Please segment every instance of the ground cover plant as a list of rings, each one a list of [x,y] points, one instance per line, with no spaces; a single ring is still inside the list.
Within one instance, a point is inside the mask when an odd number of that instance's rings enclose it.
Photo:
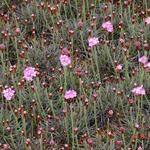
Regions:
[[[5,150],[73,150],[150,150],[150,61],[149,57],[150,41],[150,4],[149,0],[49,0],[1,0],[0,5],[0,149]]]

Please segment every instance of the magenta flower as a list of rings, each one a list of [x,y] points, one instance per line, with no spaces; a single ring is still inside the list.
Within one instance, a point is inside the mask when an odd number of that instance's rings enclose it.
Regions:
[[[137,150],[144,150],[140,145]]]
[[[63,66],[67,66],[71,64],[71,58],[69,56],[65,55],[60,55],[60,58],[59,58],[62,65]]]
[[[88,43],[89,47],[92,47],[98,44],[99,42],[98,38],[94,37],[92,37],[88,39]]]
[[[145,65],[146,64],[148,60],[147,56],[143,56],[138,59],[139,63],[142,63],[140,64]]]
[[[106,21],[108,22],[104,22],[102,25],[103,30],[104,29],[108,32],[113,32],[113,26],[111,22],[110,21]]]
[[[143,85],[135,87],[132,89],[132,93],[134,93],[134,95],[138,96],[142,96],[146,94],[145,89]]]
[[[12,100],[13,96],[14,97],[15,92],[16,91],[9,87],[5,89],[4,88],[3,92],[2,92],[6,100],[8,101]]]
[[[69,90],[67,91],[66,91],[64,96],[65,100],[68,100],[66,101],[70,102],[70,100],[75,100],[73,99],[77,97],[77,92],[74,90]]]
[[[116,69],[117,73],[118,72],[122,71],[122,65],[120,64],[118,64],[115,69]]]
[[[150,17],[148,17],[145,19],[145,23],[148,25],[150,25]]]
[[[35,76],[36,78],[37,72],[34,67],[28,67],[24,70],[23,74],[24,72],[24,74],[23,78],[28,81],[32,81]]]

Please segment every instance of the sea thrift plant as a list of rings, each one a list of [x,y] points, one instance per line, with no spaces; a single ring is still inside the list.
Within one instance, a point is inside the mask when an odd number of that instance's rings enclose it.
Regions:
[[[15,94],[15,89],[14,91],[11,87],[7,87],[9,88],[4,89],[2,93],[3,93],[4,98],[8,101],[12,100],[13,99]]]
[[[118,64],[115,69],[116,69],[117,73],[118,72],[122,71],[122,64]]]
[[[28,81],[32,81],[34,77],[36,77],[37,72],[34,67],[29,67],[25,68],[25,70],[23,72],[24,75],[23,78]]]
[[[23,150],[81,150],[150,150],[150,119],[149,115],[150,109],[150,62],[149,58],[150,54],[150,0],[1,0],[0,3],[0,149],[5,150],[9,149],[14,150],[18,149]],[[5,87],[2,85],[11,85]]]
[[[102,24],[102,28],[106,30],[108,32],[113,32],[113,24],[109,21],[104,22]]]
[[[148,25],[150,25],[150,17],[148,17],[145,19],[145,23]]]
[[[64,96],[65,100],[70,101],[76,98],[77,96],[77,92],[76,91],[71,89],[71,90],[66,91]]]
[[[147,56],[143,56],[139,58],[139,63],[142,63],[140,64],[145,65],[148,61],[148,60]]]
[[[65,67],[71,64],[71,58],[69,56],[65,55],[60,55],[60,57],[59,57],[61,65]]]
[[[145,89],[143,85],[135,87],[132,89],[132,94],[133,92],[135,96],[142,96],[146,94]]]
[[[90,37],[88,40],[88,43],[89,47],[93,47],[97,45],[99,42],[98,38],[94,37]]]

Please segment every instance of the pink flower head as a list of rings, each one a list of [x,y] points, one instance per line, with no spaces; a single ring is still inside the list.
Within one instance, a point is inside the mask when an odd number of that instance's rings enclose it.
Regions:
[[[118,72],[122,71],[122,65],[120,64],[118,64],[115,69],[116,69],[117,73]]]
[[[4,51],[6,47],[3,43],[1,44],[0,45],[0,51]]]
[[[137,150],[144,150],[140,145]]]
[[[145,23],[148,25],[150,25],[150,17],[148,17],[145,19]]]
[[[137,96],[142,96],[146,94],[145,89],[143,85],[137,87],[135,87],[132,89],[132,93],[133,93]]]
[[[113,32],[113,26],[111,22],[109,21],[105,22],[102,24],[103,29],[104,29],[108,32]]]
[[[28,81],[32,81],[34,77],[36,77],[37,72],[34,67],[28,67],[24,70],[23,74],[24,72],[24,74],[23,78]]]
[[[16,91],[9,87],[5,89],[4,88],[3,92],[2,92],[6,100],[8,101],[12,100],[13,96],[14,97],[15,92]]]
[[[73,99],[77,97],[77,92],[74,90],[69,90],[67,91],[66,91],[64,96],[65,100],[70,101],[71,100],[75,100]]]
[[[98,44],[99,42],[98,38],[94,37],[92,37],[88,39],[88,43],[89,47],[92,47]]]
[[[150,62],[149,62],[145,64],[144,65],[144,69],[145,67],[147,71],[150,72]]]
[[[65,55],[60,55],[60,58],[59,58],[62,65],[63,66],[67,66],[71,64],[71,58],[69,56]]]
[[[138,59],[139,63],[142,63],[140,64],[145,65],[146,64],[148,60],[147,56],[143,56]]]
[[[68,55],[69,53],[69,51],[67,47],[65,47],[61,49],[61,54],[64,55]]]

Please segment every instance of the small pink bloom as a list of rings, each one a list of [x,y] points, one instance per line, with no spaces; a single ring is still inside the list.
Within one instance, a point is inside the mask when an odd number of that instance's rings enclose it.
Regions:
[[[92,37],[88,39],[88,43],[89,47],[92,47],[98,44],[99,42],[98,38],[94,37]]]
[[[24,74],[23,78],[28,81],[32,81],[35,76],[36,78],[37,72],[34,67],[28,67],[24,70],[23,74],[24,72]]]
[[[124,143],[120,140],[117,140],[115,143],[117,147],[121,147],[123,144]]]
[[[69,56],[65,55],[60,55],[60,58],[59,58],[62,65],[63,66],[67,66],[71,64],[71,58]]]
[[[143,85],[137,87],[135,87],[132,89],[132,93],[133,93],[137,96],[142,96],[146,94],[145,89]]]
[[[122,71],[122,65],[120,64],[118,64],[115,69],[116,69],[117,73],[118,72]]]
[[[18,34],[21,32],[20,28],[16,28],[15,32]]]
[[[147,71],[150,72],[150,62],[149,62],[145,64],[144,65],[144,69],[145,67]]]
[[[111,22],[109,21],[105,22],[102,24],[103,29],[104,29],[108,32],[113,32],[113,26]]]
[[[113,110],[109,110],[108,113],[108,117],[112,117],[114,113]]]
[[[64,55],[68,55],[69,53],[69,51],[67,47],[65,47],[61,49],[61,54]]]
[[[0,51],[1,51],[5,50],[6,46],[2,43],[1,45],[0,43]]]
[[[65,92],[64,98],[67,100],[73,99],[77,97],[77,92],[74,90],[69,90]]]
[[[140,127],[141,126],[137,123],[134,124],[136,125],[134,125],[136,129],[139,129]]]
[[[140,145],[137,150],[144,150]]]
[[[82,28],[83,26],[83,21],[80,19],[77,24],[78,28]]]
[[[145,65],[146,64],[148,60],[147,56],[143,56],[138,59],[139,63],[142,63],[140,64]]]
[[[4,90],[2,91],[4,92],[2,92],[6,100],[8,101],[12,100],[13,96],[14,97],[15,92],[16,91],[9,87]]]
[[[148,17],[145,19],[145,23],[148,25],[150,25],[150,17]]]

